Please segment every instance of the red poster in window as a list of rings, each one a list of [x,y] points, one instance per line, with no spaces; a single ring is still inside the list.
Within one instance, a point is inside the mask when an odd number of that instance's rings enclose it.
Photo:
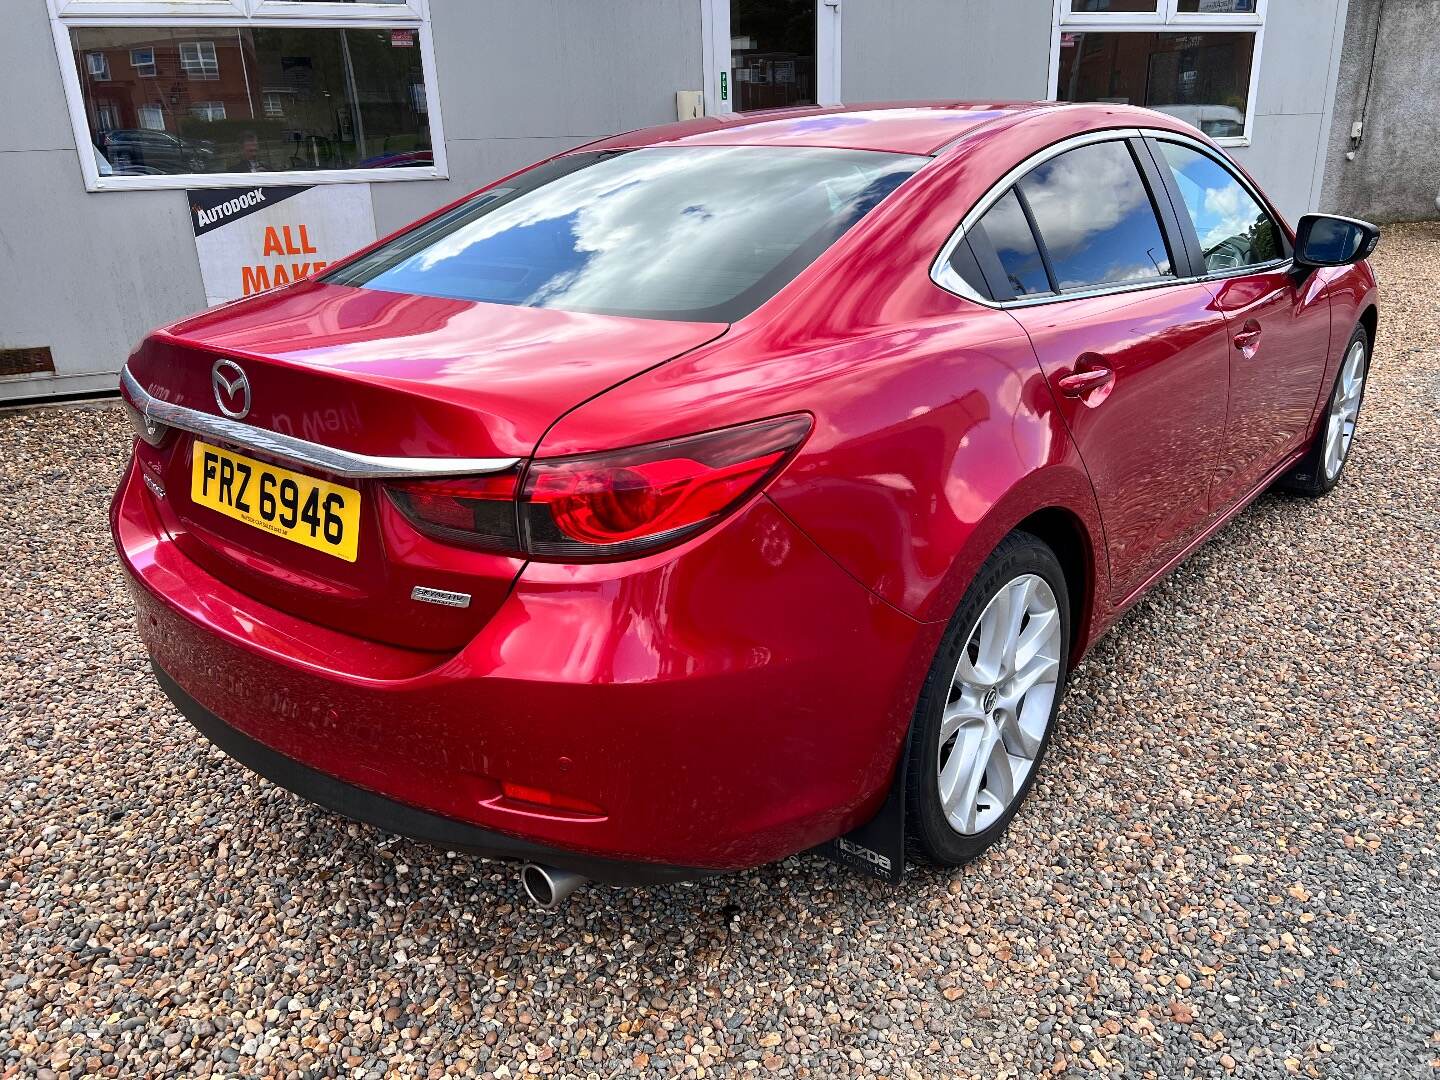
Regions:
[[[406,29],[391,30],[390,37],[390,43],[393,48],[409,47],[413,47],[415,43],[415,31]]]

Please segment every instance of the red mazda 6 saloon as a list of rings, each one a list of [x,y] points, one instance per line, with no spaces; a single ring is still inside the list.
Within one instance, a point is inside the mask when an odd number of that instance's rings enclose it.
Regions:
[[[1116,105],[929,103],[793,110],[690,121],[591,143],[503,179],[309,279],[190,318],[150,334],[128,360],[120,385],[138,437],[112,510],[113,529],[159,684],[196,728],[248,767],[334,810],[444,847],[523,861],[531,895],[554,904],[581,879],[653,883],[751,867],[812,848],[893,881],[909,854],[951,865],[995,842],[1037,776],[1070,668],[1129,604],[1267,487],[1320,496],[1337,483],[1353,438],[1377,324],[1373,225],[1311,214],[1293,230],[1253,181],[1208,138],[1168,115]]]

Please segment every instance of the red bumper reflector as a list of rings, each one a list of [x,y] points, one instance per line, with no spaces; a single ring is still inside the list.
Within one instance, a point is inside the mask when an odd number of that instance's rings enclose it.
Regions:
[[[597,815],[603,815],[604,811],[600,807],[586,801],[535,787],[513,783],[508,781],[501,781],[500,785],[502,796],[509,800],[531,804],[536,806]]]

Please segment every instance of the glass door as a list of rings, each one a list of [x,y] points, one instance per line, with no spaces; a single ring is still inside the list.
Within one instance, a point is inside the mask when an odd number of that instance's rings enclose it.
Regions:
[[[816,16],[817,0],[731,0],[731,73],[735,111],[742,111],[816,104]]]
[[[707,72],[707,111],[713,114],[831,103],[839,101],[839,36],[840,0],[705,0],[708,27]]]

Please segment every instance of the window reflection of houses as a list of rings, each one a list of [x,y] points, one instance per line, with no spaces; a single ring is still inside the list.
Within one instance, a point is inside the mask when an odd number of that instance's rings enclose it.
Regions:
[[[192,31],[157,29],[107,29],[95,32],[111,40],[105,47],[85,49],[82,80],[87,112],[94,130],[140,129],[181,134],[191,118],[206,123],[229,116],[249,114],[242,108],[247,96],[247,69],[254,70],[254,48],[240,36],[215,40],[197,38]]]
[[[251,161],[261,170],[346,168],[361,165],[417,164],[430,150],[426,95],[418,48],[401,46],[389,31],[294,27],[258,29],[94,27],[73,31],[86,112],[96,145],[111,166],[118,153],[122,172],[250,171]],[[169,144],[145,133],[168,133]],[[245,151],[252,136],[259,155]]]

